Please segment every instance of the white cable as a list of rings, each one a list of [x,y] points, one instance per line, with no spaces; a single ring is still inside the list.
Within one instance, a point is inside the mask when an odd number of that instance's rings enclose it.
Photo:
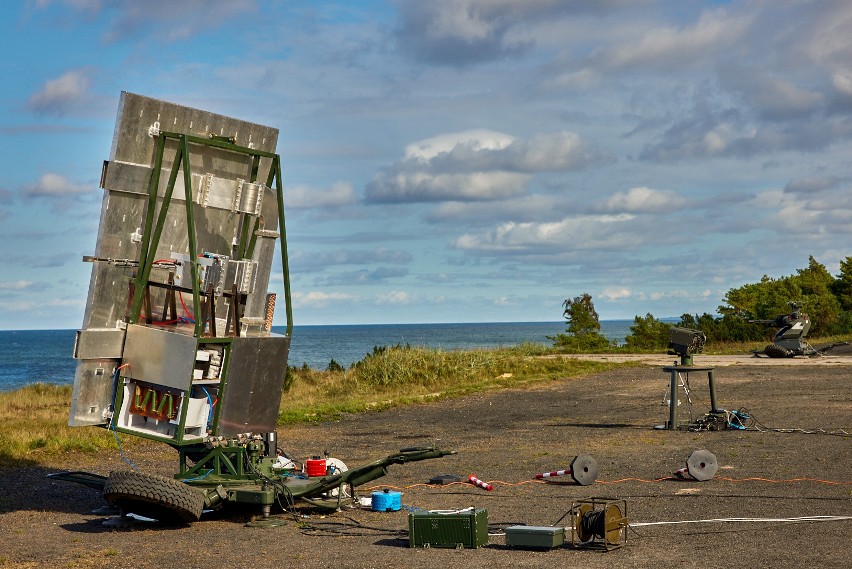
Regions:
[[[852,516],[841,516],[820,515],[816,516],[807,516],[788,518],[725,518],[694,520],[648,522],[630,523],[629,527],[638,527],[660,525],[671,525],[680,524],[703,523],[744,522],[811,522],[834,521],[843,521],[852,520]]]
[[[429,510],[429,513],[433,514],[444,515],[449,515],[460,514],[464,513],[473,512],[475,508],[471,506],[467,508],[454,510]]]

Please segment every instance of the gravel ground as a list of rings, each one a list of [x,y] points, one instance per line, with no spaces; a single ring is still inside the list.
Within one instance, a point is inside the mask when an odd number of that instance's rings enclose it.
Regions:
[[[805,516],[852,516],[852,440],[838,431],[852,432],[852,356],[841,351],[829,359],[771,361],[748,358],[727,363],[697,356],[696,365],[714,365],[719,403],[726,409],[747,408],[764,427],[787,430],[692,432],[653,429],[667,419],[668,375],[656,365],[619,369],[579,379],[557,381],[531,389],[502,391],[367,414],[347,416],[337,422],[281,430],[279,444],[294,456],[307,457],[327,450],[351,466],[366,463],[404,447],[428,444],[459,451],[450,457],[391,467],[387,476],[359,489],[360,496],[385,487],[402,490],[404,506],[427,509],[487,508],[490,524],[553,525],[577,499],[599,496],[626,500],[631,527],[625,547],[609,552],[573,549],[567,546],[544,552],[506,548],[503,536],[493,535],[485,548],[461,550],[408,548],[406,511],[383,513],[354,509],[327,515],[309,508],[299,508],[300,520],[324,530],[346,528],[345,533],[313,535],[285,513],[278,528],[245,527],[254,512],[228,510],[205,515],[200,522],[173,528],[149,521],[121,531],[104,527],[105,516],[91,512],[104,504],[96,490],[46,478],[49,472],[78,469],[103,474],[128,468],[117,454],[53,456],[49,465],[23,462],[0,473],[0,567],[158,568],[169,567],[506,567],[582,566],[645,567],[745,566],[750,567],[849,567],[852,521],[794,523],[758,521],[647,525],[641,523],[731,518],[791,518]],[[581,487],[561,478],[552,483],[530,482],[536,473],[567,468],[576,454],[591,454],[601,467],[596,485]],[[696,448],[715,453],[721,468],[713,479],[705,482],[670,479]],[[169,474],[176,468],[176,454],[164,446],[129,456],[144,473]],[[471,473],[495,485],[492,493],[464,484],[431,487],[421,483],[443,472],[466,476]],[[700,417],[709,407],[705,374],[692,374],[693,414]],[[367,526],[355,531],[329,522]],[[682,418],[689,416],[686,400],[679,409]]]

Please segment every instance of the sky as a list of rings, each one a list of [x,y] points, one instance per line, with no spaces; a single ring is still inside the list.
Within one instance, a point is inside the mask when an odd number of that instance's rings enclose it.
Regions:
[[[714,313],[729,289],[806,267],[811,254],[835,275],[850,251],[852,227],[852,3],[841,1],[524,0],[336,1],[184,0],[35,0],[3,3],[0,103],[0,329],[80,328],[92,269],[81,257],[93,254],[103,191],[98,186],[102,161],[108,159],[120,92],[128,91],[278,128],[284,180],[294,324],[561,321],[563,300],[589,293],[602,320]]]

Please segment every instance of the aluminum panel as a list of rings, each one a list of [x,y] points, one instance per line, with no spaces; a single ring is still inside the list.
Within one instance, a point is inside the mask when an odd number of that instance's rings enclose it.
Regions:
[[[195,202],[205,207],[260,215],[262,210],[262,202],[269,188],[260,182],[252,183],[238,176],[241,172],[246,178],[250,175],[251,165],[240,159],[236,168],[236,174],[225,177],[216,176],[210,173],[198,174],[199,164],[191,164],[191,194]],[[135,164],[117,161],[107,161],[105,165],[100,187],[113,192],[121,192],[147,195],[153,168],[145,164]],[[185,189],[182,175],[175,180],[173,199],[182,202],[185,198]],[[161,169],[158,187],[158,196],[163,197],[169,181],[170,169]]]
[[[74,355],[74,359],[102,359],[106,358],[121,359],[125,336],[125,331],[120,329],[88,329],[86,330],[78,331],[75,342]]]
[[[142,215],[145,205],[144,196],[127,195],[104,193],[97,244],[95,248],[95,256],[103,258],[126,259],[136,260],[139,255],[139,241],[135,236],[141,231]],[[128,285],[134,269],[100,262],[93,264],[83,328],[115,328],[118,321],[125,317],[129,289]]]
[[[154,384],[186,390],[190,387],[196,356],[197,342],[194,336],[138,325],[128,325],[124,351],[123,364],[130,364],[120,372],[124,376]]]
[[[100,187],[111,192],[121,192],[147,195],[151,176],[153,168],[146,164],[135,164],[117,161],[107,161],[104,165]],[[169,173],[164,171],[161,176],[165,175],[167,182]],[[160,184],[161,189],[165,189],[165,184]]]
[[[93,359],[79,362],[76,369],[68,426],[79,426],[102,425],[107,423],[107,415],[113,403],[114,395],[114,384],[113,377],[114,369],[120,364],[118,359]]]
[[[181,133],[205,138],[214,135],[233,137],[237,145],[275,153],[278,135],[277,129],[126,92],[121,95],[109,162],[103,166],[101,185],[105,189],[94,258],[139,261],[148,204],[148,186],[153,169],[158,136],[161,131]],[[138,269],[100,261],[93,264],[88,296],[77,354],[79,358],[69,424],[102,424],[114,397],[113,370],[122,361],[131,364],[122,375],[164,386],[188,390],[191,380],[197,342],[190,325],[177,327],[185,333],[131,324],[122,347],[119,328],[128,316],[130,284]],[[252,157],[209,145],[189,144],[193,202],[186,204],[183,175],[178,175],[155,258],[169,259],[172,253],[188,254],[187,207],[191,207],[195,222],[198,254],[206,252],[234,258],[244,222],[253,230],[257,219],[261,219],[260,230],[277,230],[278,211],[275,191],[265,186],[272,159],[259,158],[257,183],[252,183]],[[262,402],[252,400],[256,391],[270,385],[280,399],[289,342],[273,341],[274,349],[258,348],[255,354],[264,357],[268,350],[283,361],[280,374],[260,369],[257,378],[245,379],[238,364],[233,380],[248,390],[241,400],[236,388],[232,394],[253,409],[260,408],[261,424],[274,426],[277,416],[277,405],[264,412]],[[264,303],[275,239],[259,239],[252,260],[260,262],[255,291],[248,296],[244,317],[264,317]],[[158,193],[163,197],[179,143],[170,137],[165,143]],[[142,314],[158,320],[163,318],[166,290],[152,285],[150,314]],[[192,317],[193,304],[184,291],[177,304],[178,315]],[[239,346],[236,351],[244,367],[251,367],[250,358],[253,348]],[[167,283],[169,269],[154,268],[149,281]],[[217,321],[227,314],[230,300],[220,297],[216,304]],[[153,205],[155,220],[162,205],[162,198]],[[269,393],[262,390],[263,398],[269,399]],[[207,195],[202,194],[208,180]]]
[[[277,129],[177,104],[122,91],[110,159],[139,164],[149,164],[154,153],[155,139],[153,135],[161,131],[179,132],[204,137],[211,135],[234,136],[237,144],[273,153],[277,144],[278,133]],[[170,167],[174,158],[174,148],[168,149],[163,167]],[[264,166],[262,161],[261,172],[269,168]]]
[[[282,391],[287,369],[287,360],[290,343],[290,337],[273,334],[266,337],[242,338],[234,338],[230,352],[225,389],[220,405],[220,415],[218,435],[226,437],[242,433],[262,433],[271,432],[276,429]]]
[[[256,262],[256,271],[254,287],[255,293],[248,298],[245,309],[245,315],[249,317],[263,318],[265,321],[266,313],[266,299],[265,294],[268,290],[270,275],[276,249],[276,245],[277,239],[268,236],[260,235],[257,239],[253,258]]]

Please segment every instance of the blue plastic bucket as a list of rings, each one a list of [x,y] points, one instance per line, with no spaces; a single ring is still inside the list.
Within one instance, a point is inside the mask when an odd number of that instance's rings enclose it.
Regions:
[[[401,494],[402,493],[386,489],[382,491],[371,492],[371,509],[374,511],[380,511],[384,512],[391,511],[397,511],[401,509]]]

